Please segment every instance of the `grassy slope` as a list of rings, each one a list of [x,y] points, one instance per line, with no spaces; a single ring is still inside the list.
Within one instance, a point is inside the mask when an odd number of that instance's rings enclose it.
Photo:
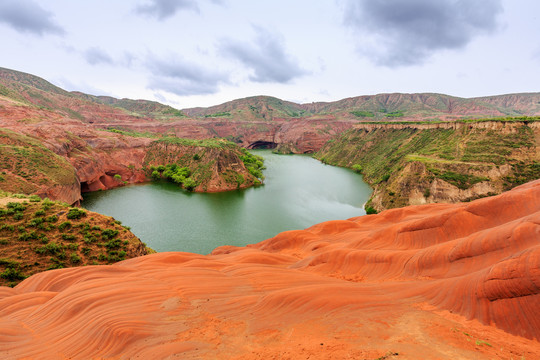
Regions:
[[[37,192],[44,187],[51,187],[57,184],[62,185],[70,185],[77,182],[75,170],[67,160],[60,156],[55,154],[40,144],[38,140],[14,132],[9,130],[0,128],[0,190],[17,193],[33,194]]]
[[[13,286],[32,274],[51,269],[88,265],[108,264],[128,258],[144,255],[153,251],[148,249],[125,227],[110,217],[70,207],[64,204],[32,197],[25,199],[0,198],[0,286],[5,285]]]
[[[165,105],[154,101],[144,100],[121,99],[105,96],[94,96],[77,93],[80,96],[92,101],[126,110],[130,114],[136,116],[144,116],[156,119],[157,120],[184,118],[185,116],[182,112],[168,105]]]
[[[312,114],[300,105],[269,96],[257,96],[234,100],[223,104],[205,108],[198,108],[184,109],[183,111],[190,116],[202,118],[214,118],[219,117],[234,120],[270,121],[276,118],[294,118],[311,115]]]
[[[540,177],[540,161],[536,154],[536,141],[534,131],[524,123],[516,123],[516,132],[505,133],[476,126],[464,126],[457,129],[436,128],[424,130],[406,126],[394,129],[381,127],[368,131],[361,129],[350,130],[326,145],[315,157],[330,164],[352,168],[355,164],[361,166],[364,179],[374,187],[381,198],[379,210],[409,205],[409,196],[412,190],[420,190],[429,198],[429,189],[434,179],[438,178],[451,184],[462,190],[471,188],[474,184],[484,181],[491,182],[494,188],[499,192]],[[489,171],[510,165],[509,170],[502,176],[492,175]],[[412,163],[416,169],[411,173]]]
[[[0,95],[24,104],[57,112],[69,118],[80,120],[85,120],[85,116],[79,112],[79,108],[92,109],[96,112],[108,113],[106,108],[100,108],[104,105],[121,109],[126,113],[135,117],[146,117],[158,120],[174,120],[185,116],[182,112],[169,106],[152,101],[144,100],[118,99],[111,97],[90,95],[77,92],[69,92],[60,88],[37,76],[9,69],[0,68]]]

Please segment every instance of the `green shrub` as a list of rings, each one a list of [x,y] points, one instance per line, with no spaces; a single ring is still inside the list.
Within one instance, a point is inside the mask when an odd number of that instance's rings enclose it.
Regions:
[[[39,210],[35,212],[34,215],[36,217],[44,216],[45,215],[45,211],[43,210]]]
[[[62,222],[59,226],[58,224],[58,229],[61,230],[70,229],[72,227],[72,223],[69,221],[64,221],[66,222]]]
[[[7,202],[9,203],[5,206],[9,209],[11,209],[16,212],[18,211],[20,212],[24,212],[26,209],[26,205],[22,204],[24,203],[16,202]]]
[[[49,253],[53,255],[59,254],[63,249],[63,245],[55,243],[56,242],[52,242],[47,244],[46,245],[35,249],[35,250],[38,254],[42,254]]]
[[[355,164],[352,166],[352,170],[356,172],[357,173],[361,173],[363,169],[361,165],[357,164]]]
[[[193,191],[194,189],[197,185],[195,181],[192,178],[188,178],[184,180],[183,186],[189,191]]]
[[[86,211],[83,210],[78,208],[70,208],[70,209],[67,215],[65,216],[69,219],[79,219],[86,216]]]
[[[112,239],[118,235],[118,230],[110,229],[104,229],[101,234],[102,238],[106,240],[111,239]]]
[[[43,217],[37,217],[28,222],[28,226],[33,227],[37,227],[43,223],[45,221]]]
[[[81,260],[81,259],[76,253],[72,253],[70,256],[71,262],[75,264],[80,262]]]
[[[88,235],[84,237],[83,240],[85,243],[90,244],[88,243],[93,243],[97,241],[97,238],[95,236],[91,235]]]
[[[25,232],[19,235],[18,240],[21,241],[35,240],[39,238],[39,234],[34,231],[33,231],[30,233]]]
[[[63,234],[61,235],[62,239],[63,239],[67,241],[73,241],[77,238],[74,235],[70,234]]]
[[[51,222],[56,222],[58,220],[58,216],[56,215],[52,215],[48,217],[45,220],[48,222],[53,223]]]
[[[122,242],[118,239],[112,239],[105,243],[105,247],[109,248],[110,249],[116,248],[120,247],[121,243]]]
[[[0,272],[0,277],[12,281],[22,280],[26,278],[26,277],[18,268],[8,267],[6,270],[1,273]]]
[[[370,206],[366,206],[365,210],[367,215],[375,214],[379,213],[374,208]]]
[[[159,180],[161,177],[161,175],[159,171],[158,170],[154,170],[151,175],[152,180]]]
[[[30,202],[40,202],[41,200],[41,198],[37,195],[31,195],[29,198]]]

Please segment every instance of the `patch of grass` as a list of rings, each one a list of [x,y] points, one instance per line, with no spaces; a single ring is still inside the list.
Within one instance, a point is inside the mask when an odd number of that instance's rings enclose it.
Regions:
[[[489,343],[483,340],[478,340],[480,339],[476,340],[476,342],[475,342],[477,346],[486,345],[490,347],[491,347],[493,346]]]
[[[363,117],[361,118],[369,117],[373,117],[375,116],[373,112],[369,111],[360,110],[350,111],[351,114],[357,117]]]
[[[238,145],[224,139],[216,139],[214,138],[198,140],[199,139],[190,139],[175,137],[165,137],[161,139],[155,141],[159,143],[174,144],[197,147],[216,148],[220,148],[233,147]]]
[[[226,111],[222,112],[219,112],[212,114],[205,115],[206,118],[221,117],[227,117],[231,116],[231,113]]]

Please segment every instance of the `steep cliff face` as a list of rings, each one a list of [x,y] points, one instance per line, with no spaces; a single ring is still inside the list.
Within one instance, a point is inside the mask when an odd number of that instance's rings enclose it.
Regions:
[[[0,327],[4,330],[0,338],[0,355],[5,358],[164,358],[176,356],[186,359],[216,358],[237,359],[308,358],[319,359],[366,358],[509,359],[516,356],[532,359],[540,357],[539,328],[540,292],[540,244],[540,184],[539,180],[501,195],[464,204],[433,204],[385,211],[381,214],[319,224],[305,230],[289,231],[257,244],[242,248],[219,247],[209,256],[185,253],[162,253],[132,259],[108,266],[93,266],[49,271],[32,276],[14,288],[0,287]]]
[[[540,159],[539,146],[540,122],[532,120],[521,121],[496,121],[458,122],[427,124],[402,123],[388,124],[358,124],[351,130],[327,144],[316,156],[322,161],[341,166],[360,168],[365,180],[374,186],[374,192],[368,205],[378,210],[425,203],[469,201],[476,198],[497,194],[516,186],[540,177]]]
[[[192,180],[191,187],[194,192],[216,192],[247,188],[261,183],[262,175],[260,179],[253,175],[242,159],[247,155],[235,144],[224,140],[205,140],[201,141],[173,138],[166,138],[153,142],[149,147],[145,156],[143,166],[148,171],[169,164],[175,164],[180,168],[186,168],[190,171],[188,177]]]
[[[0,190],[15,193],[37,194],[43,197],[48,197],[60,200],[70,204],[77,203],[80,199],[80,183],[75,171],[68,161],[45,147],[38,140],[0,127]]]

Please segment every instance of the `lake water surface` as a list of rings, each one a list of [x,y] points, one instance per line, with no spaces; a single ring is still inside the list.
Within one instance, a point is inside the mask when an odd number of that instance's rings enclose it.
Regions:
[[[253,151],[265,158],[265,185],[260,187],[222,193],[203,194],[187,192],[170,183],[156,183],[128,186],[111,190],[84,194],[83,208],[111,216],[130,227],[133,233],[149,246],[157,251],[184,251],[205,254],[222,245],[244,246],[251,243],[256,243],[287,230],[302,229],[323,221],[348,218],[365,214],[363,206],[371,194],[371,188],[363,182],[361,176],[347,169],[325,165],[306,155],[276,155],[267,150]]]

